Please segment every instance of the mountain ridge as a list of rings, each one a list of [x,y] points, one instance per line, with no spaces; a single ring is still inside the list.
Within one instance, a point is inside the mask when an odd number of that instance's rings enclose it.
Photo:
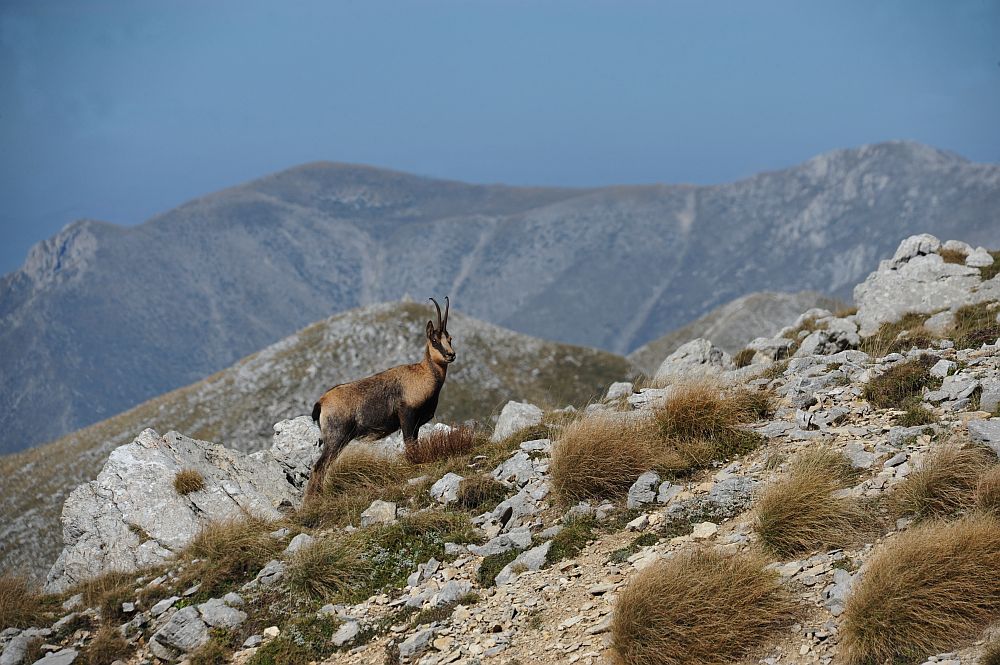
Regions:
[[[202,378],[332,312],[413,295],[447,294],[468,314],[529,335],[626,353],[748,292],[815,290],[841,297],[904,237],[925,231],[989,246],[1000,245],[995,210],[1000,209],[1000,166],[974,163],[915,143],[887,143],[836,151],[790,168],[720,185],[642,185],[576,189],[465,184],[364,167],[320,163],[281,172],[190,201],[133,228],[89,221],[68,228],[36,250],[28,267],[0,279],[0,451],[18,450],[118,413],[144,400]]]

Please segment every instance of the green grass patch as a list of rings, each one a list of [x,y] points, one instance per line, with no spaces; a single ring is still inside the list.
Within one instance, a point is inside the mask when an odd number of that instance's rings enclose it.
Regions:
[[[588,542],[594,539],[594,531],[596,524],[595,518],[591,516],[584,516],[570,518],[564,522],[563,527],[556,536],[552,538],[550,546],[546,554],[546,564],[551,565],[564,559],[574,557],[586,546]]]

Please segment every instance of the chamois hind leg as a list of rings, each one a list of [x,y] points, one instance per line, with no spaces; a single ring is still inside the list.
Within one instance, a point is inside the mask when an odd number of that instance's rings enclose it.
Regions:
[[[418,438],[419,428],[415,411],[404,407],[400,409],[398,415],[404,443],[405,454],[408,460],[412,461],[418,445]]]
[[[337,423],[328,420],[321,423],[321,428],[323,444],[323,452],[314,465],[306,490],[306,498],[314,497],[321,492],[327,469],[353,437],[353,427],[346,423]]]

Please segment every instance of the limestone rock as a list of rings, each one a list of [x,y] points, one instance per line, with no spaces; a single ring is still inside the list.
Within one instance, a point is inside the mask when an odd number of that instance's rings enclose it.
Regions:
[[[653,471],[647,471],[639,476],[635,483],[629,488],[627,499],[627,509],[633,509],[655,501],[657,497],[657,492],[661,481],[659,475]]]
[[[183,654],[192,651],[208,641],[209,637],[208,628],[195,607],[187,606],[176,612],[165,625],[158,630],[152,637],[149,644],[154,654],[161,659],[175,661]]]
[[[208,521],[235,518],[247,513],[274,519],[281,517],[279,506],[292,506],[301,495],[288,481],[283,467],[272,459],[256,459],[216,444],[190,439],[174,432],[162,436],[147,428],[131,443],[114,449],[97,479],[80,486],[71,493],[64,504],[62,518],[65,547],[50,571],[45,588],[47,592],[57,592],[110,569],[131,570],[160,563],[187,544]],[[178,494],[173,486],[173,478],[181,469],[195,469],[205,478],[205,489],[185,496]]]
[[[492,438],[494,442],[500,441],[521,430],[541,423],[543,416],[542,410],[533,404],[513,401],[509,401],[503,408],[496,425]]]
[[[361,526],[365,527],[376,524],[390,524],[396,521],[397,508],[396,503],[375,499],[366,510],[361,513]]]
[[[656,381],[668,381],[681,378],[716,374],[723,371],[735,369],[731,356],[723,350],[714,346],[711,342],[702,338],[685,343],[663,360],[655,375]]]
[[[456,473],[449,472],[433,484],[429,491],[430,495],[436,500],[442,503],[446,504],[456,500],[459,486],[464,478]]]
[[[197,606],[198,610],[201,615],[202,620],[208,625],[217,628],[229,629],[237,627],[247,619],[247,614],[240,610],[230,607],[221,599],[213,598]]]
[[[548,551],[552,541],[548,541],[522,553],[504,567],[496,576],[496,585],[500,586],[517,578],[520,572],[538,570],[544,565]]]

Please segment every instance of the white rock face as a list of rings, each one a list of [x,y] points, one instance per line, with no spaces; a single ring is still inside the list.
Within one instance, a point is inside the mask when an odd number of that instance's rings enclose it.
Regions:
[[[699,338],[682,345],[662,362],[655,375],[656,381],[669,381],[673,379],[703,375],[710,375],[729,370],[736,369],[731,356],[723,350],[714,346],[711,342],[703,338]]]
[[[131,570],[161,562],[191,541],[200,528],[209,521],[236,518],[247,512],[267,518],[280,518],[279,506],[292,506],[300,500],[300,490],[288,481],[285,467],[267,452],[249,456],[212,443],[194,440],[172,432],[162,436],[147,428],[131,443],[115,449],[97,479],[78,487],[65,502],[62,515],[64,548],[48,575],[45,590],[57,592],[110,569]],[[206,488],[183,496],[172,487],[175,476],[181,469],[195,469],[203,476]]]
[[[503,408],[500,415],[492,438],[494,442],[502,440],[522,429],[536,425],[542,422],[543,413],[541,409],[533,404],[513,401],[509,401]]]
[[[858,307],[856,318],[862,337],[874,334],[882,323],[899,320],[904,314],[912,312],[931,314],[946,310],[953,311],[964,305],[1000,299],[1000,278],[984,281],[978,268],[970,264],[964,265],[945,263],[937,253],[941,247],[940,241],[927,234],[909,237],[902,242],[891,260],[881,262],[878,270],[870,274],[865,281],[854,288],[854,300]],[[975,256],[973,263],[986,262],[977,250],[970,256]]]

